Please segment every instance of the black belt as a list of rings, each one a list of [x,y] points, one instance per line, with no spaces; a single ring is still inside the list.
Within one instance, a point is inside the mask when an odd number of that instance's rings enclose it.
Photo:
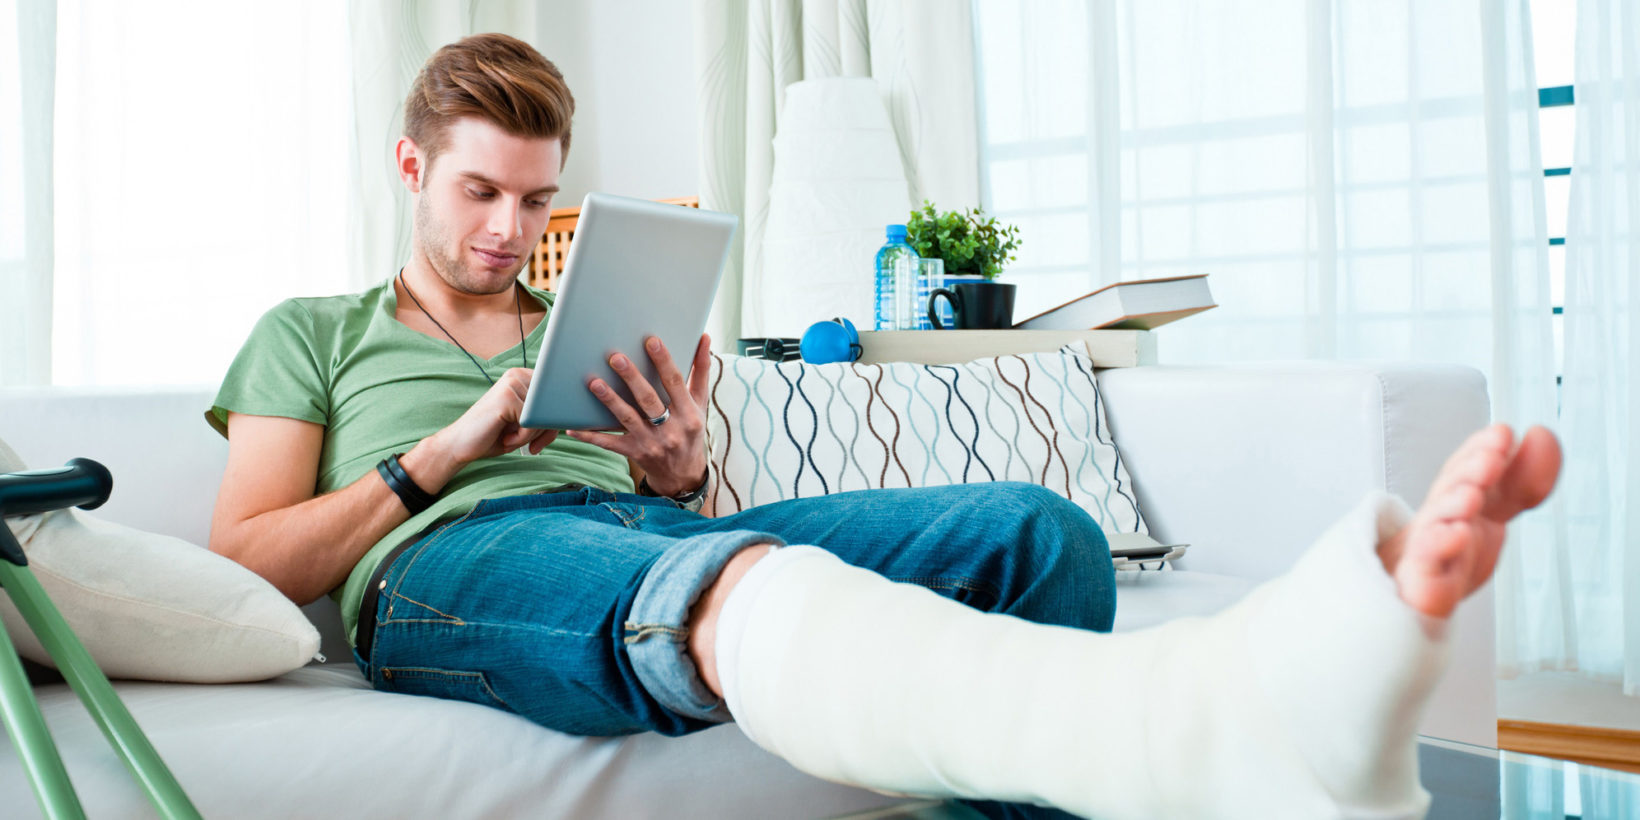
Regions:
[[[355,645],[357,653],[368,665],[371,659],[370,655],[376,623],[376,614],[380,591],[385,584],[384,578],[393,561],[410,547],[432,532],[439,525],[435,523],[407,539],[391,550],[382,560],[369,578],[364,591],[356,624]]]

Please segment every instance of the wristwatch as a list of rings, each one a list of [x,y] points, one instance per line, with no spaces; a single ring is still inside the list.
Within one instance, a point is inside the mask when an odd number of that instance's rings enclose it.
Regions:
[[[705,478],[698,487],[680,494],[672,496],[661,496],[651,488],[645,475],[640,481],[638,488],[639,493],[647,496],[668,498],[681,508],[694,512],[699,512],[704,503],[705,497],[711,482],[711,470],[709,466]]]

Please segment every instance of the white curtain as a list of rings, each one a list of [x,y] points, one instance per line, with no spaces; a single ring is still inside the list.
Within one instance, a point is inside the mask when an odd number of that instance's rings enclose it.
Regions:
[[[1523,670],[1546,668],[1578,671],[1588,677],[1621,682],[1625,694],[1640,695],[1640,519],[1628,512],[1640,509],[1640,382],[1633,371],[1640,362],[1640,340],[1635,299],[1640,296],[1640,58],[1640,8],[1624,0],[1578,0],[1574,97],[1577,122],[1566,242],[1565,353],[1562,411],[1566,464],[1561,493],[1567,507],[1569,537],[1564,544],[1528,544],[1524,561],[1536,571],[1519,599],[1519,627],[1506,647],[1515,666]]]
[[[48,384],[50,377],[53,247],[52,146],[56,36],[56,3],[51,0],[0,0],[0,385]]]
[[[1380,356],[1464,361],[1491,373],[1519,372],[1552,402],[1552,371],[1541,205],[1533,184],[1535,124],[1524,4],[1454,0],[1393,4],[1364,0],[1244,0],[1240,2],[1050,0],[1020,4],[976,3],[981,42],[988,195],[999,216],[1020,224],[1024,245],[1009,275],[1027,299],[1052,305],[1107,282],[1206,271],[1221,307],[1166,329],[1162,351],[1169,362],[1263,358]]]
[[[345,141],[348,99],[344,11],[330,2],[289,3],[274,12],[257,5],[156,0],[140,3],[58,0],[54,168],[55,262],[53,275],[52,380],[59,384],[216,384],[260,313],[286,297],[343,292],[346,287]]]
[[[463,0],[443,3],[430,0],[351,0],[348,7],[353,99],[348,178],[349,216],[349,288],[356,291],[389,277],[409,259],[412,218],[408,193],[396,173],[394,150],[403,132],[403,112],[406,93],[423,64],[438,48],[474,33],[501,32],[538,46],[536,4],[525,0]]]
[[[785,87],[795,81],[828,77],[870,77],[876,80],[895,129],[914,204],[928,198],[946,210],[978,205],[972,27],[968,5],[950,0],[695,0],[695,22],[701,157],[701,207],[741,215],[739,240],[719,290],[708,330],[721,349],[730,350],[736,337],[762,335],[764,323],[753,296],[764,273],[761,254],[773,165],[772,142]],[[871,268],[871,258],[859,260],[862,268]]]
[[[1526,0],[1425,0],[1392,4],[1374,0],[1043,0],[1024,4],[975,3],[983,79],[986,183],[997,216],[1020,224],[1024,245],[1008,278],[1021,286],[1019,311],[1025,315],[1113,281],[1206,272],[1220,307],[1158,331],[1163,363],[1302,358],[1379,358],[1463,362],[1486,373],[1497,421],[1555,424],[1555,361],[1529,20]],[[1560,549],[1566,542],[1560,495],[1514,526],[1499,577],[1499,634],[1512,637],[1525,627],[1518,613],[1522,579],[1542,580],[1526,549]]]

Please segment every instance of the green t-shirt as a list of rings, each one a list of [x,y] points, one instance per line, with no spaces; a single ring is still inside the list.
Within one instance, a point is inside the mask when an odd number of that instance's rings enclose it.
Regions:
[[[262,316],[233,362],[205,419],[225,438],[228,412],[299,419],[326,426],[315,492],[322,494],[343,488],[371,471],[389,454],[406,451],[456,420],[491,387],[468,356],[450,342],[420,333],[395,319],[396,294],[390,278],[374,288],[354,295],[286,300]],[[340,606],[347,638],[353,643],[364,586],[387,552],[428,525],[465,514],[480,500],[530,493],[573,482],[617,492],[634,491],[624,456],[561,435],[538,455],[511,453],[467,464],[445,486],[433,506],[393,529],[359,560],[342,586],[330,593]],[[493,378],[522,363],[517,345],[483,364]],[[534,364],[546,323],[544,319],[529,336],[530,365]],[[527,288],[550,312],[554,293]]]

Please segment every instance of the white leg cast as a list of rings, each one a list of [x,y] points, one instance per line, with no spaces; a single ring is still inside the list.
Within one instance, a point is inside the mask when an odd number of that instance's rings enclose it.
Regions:
[[[743,731],[760,745],[815,776],[890,792],[993,799],[1054,805],[1082,815],[1104,817],[1421,817],[1429,799],[1417,782],[1415,729],[1419,712],[1445,663],[1445,622],[1424,618],[1402,602],[1376,554],[1376,545],[1406,525],[1411,512],[1397,499],[1378,493],[1331,528],[1288,574],[1259,587],[1241,602],[1213,618],[1183,620],[1125,635],[1104,635],[977,612],[914,585],[894,583],[812,546],[783,547],[758,562],[734,588],[720,615],[715,657],[726,700]]]

